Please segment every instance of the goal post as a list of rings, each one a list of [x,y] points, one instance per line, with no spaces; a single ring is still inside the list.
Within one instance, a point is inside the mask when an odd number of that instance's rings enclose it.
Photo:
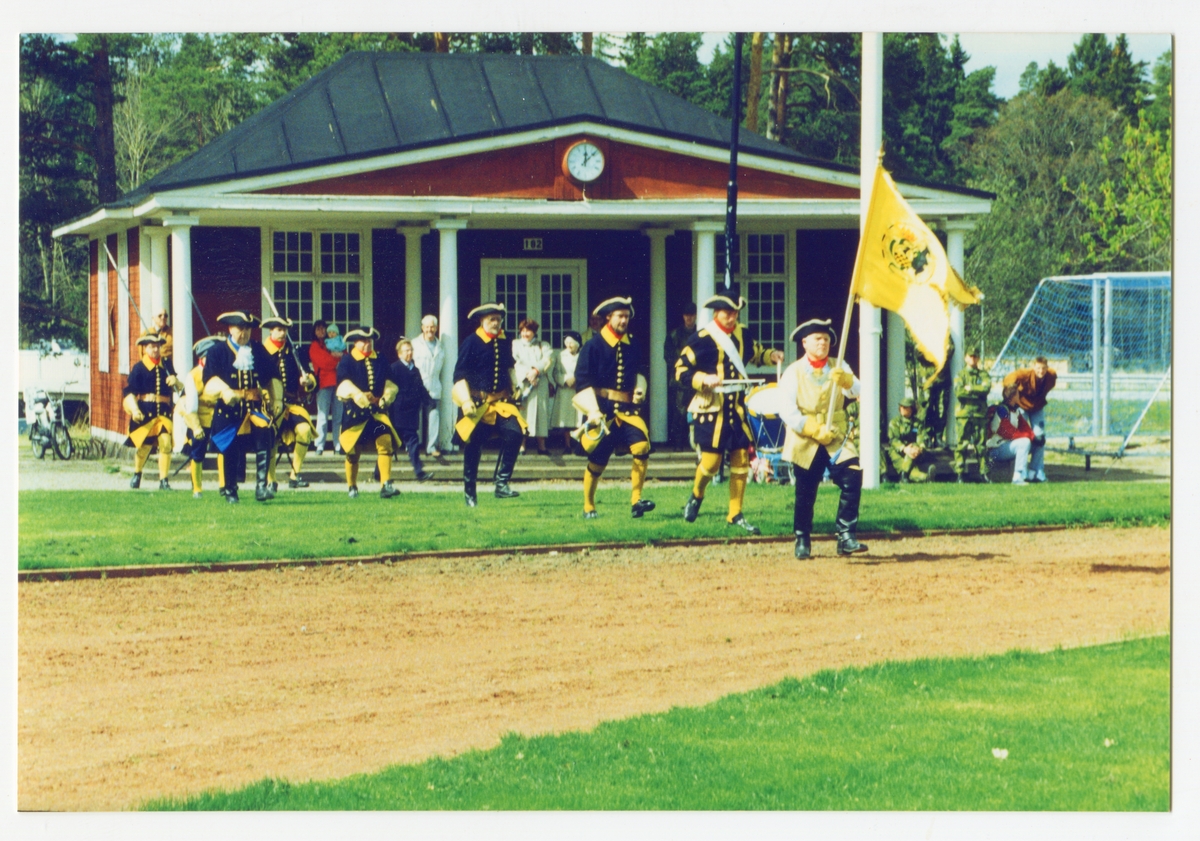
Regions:
[[[1028,367],[1037,356],[1046,356],[1059,378],[1047,408],[1047,428],[1052,436],[1120,437],[1123,450],[1134,433],[1170,437],[1170,381],[1172,326],[1171,276],[1169,272],[1139,272],[1047,277],[1041,280],[989,371],[996,380],[1018,368]]]

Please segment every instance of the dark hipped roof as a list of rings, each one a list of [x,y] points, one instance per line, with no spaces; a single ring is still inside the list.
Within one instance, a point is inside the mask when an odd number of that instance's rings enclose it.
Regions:
[[[110,206],[125,206],[162,190],[338,162],[584,121],[728,149],[730,121],[592,57],[380,52],[352,52],[193,154],[167,168]],[[742,129],[738,144],[748,152],[838,171],[858,173],[856,168],[808,158],[785,146]],[[973,194],[977,191],[948,187],[955,192]]]

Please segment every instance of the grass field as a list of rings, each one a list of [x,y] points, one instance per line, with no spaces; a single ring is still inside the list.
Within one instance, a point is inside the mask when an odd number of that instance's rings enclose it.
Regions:
[[[25,491],[19,494],[19,570],[37,570],[137,564],[199,563],[241,560],[362,556],[443,549],[744,536],[725,524],[727,493],[723,486],[711,487],[699,520],[690,526],[678,515],[691,489],[684,483],[651,487],[647,493],[659,507],[640,521],[629,518],[628,490],[612,486],[599,490],[600,519],[581,520],[582,494],[574,485],[559,491],[532,491],[504,502],[482,492],[478,509],[466,509],[458,493],[409,493],[385,502],[370,492],[355,500],[333,493],[286,493],[263,505],[248,497],[238,506],[228,505],[214,491],[195,501],[189,493]],[[1006,485],[890,485],[864,493],[859,531],[995,528],[1050,524],[1167,525],[1170,517],[1170,484],[1164,483],[1082,483],[1039,485],[1016,488]],[[768,535],[791,535],[792,489],[751,484],[746,497],[746,515]],[[818,497],[815,526],[818,533],[831,531],[837,498],[836,488],[824,487]]]
[[[703,708],[683,708],[602,725],[589,732],[527,738],[510,733],[497,748],[338,780],[301,783],[265,780],[238,791],[209,793],[184,801],[156,801],[148,809],[297,810],[399,809],[404,810],[486,809],[651,810],[985,810],[1164,811],[1169,808],[1170,744],[1170,640],[1165,636],[1094,647],[1037,654],[1017,652],[979,659],[934,659],[825,672],[723,699]]]

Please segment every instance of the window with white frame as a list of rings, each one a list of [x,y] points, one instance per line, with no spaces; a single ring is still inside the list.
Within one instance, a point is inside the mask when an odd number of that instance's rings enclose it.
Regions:
[[[574,293],[574,279],[572,273],[562,272],[544,272],[540,274],[541,284],[541,307],[542,319],[540,337],[554,348],[561,348],[564,334],[573,329]]]
[[[496,302],[504,305],[505,311],[503,329],[510,337],[516,337],[518,325],[528,311],[528,274],[524,272],[506,272],[495,274]]]
[[[563,337],[567,331],[580,330],[586,323],[586,260],[513,260],[486,258],[481,261],[481,299],[502,302],[506,309],[504,328],[509,337],[516,338],[519,322],[529,317],[539,323],[538,338],[556,348],[561,348]]]
[[[790,324],[787,301],[787,239],[784,234],[744,233],[734,239],[733,276],[738,282],[739,292],[747,303],[740,320],[751,329],[759,341],[765,346],[786,351]],[[717,235],[715,263],[718,294],[721,292],[725,268],[725,248],[723,236]]]
[[[275,303],[281,313],[296,322],[290,332],[294,341],[305,342],[312,340],[312,320],[319,318],[338,325],[342,333],[361,323],[363,315],[362,298],[362,238],[359,232],[273,231],[272,236],[272,281]]]

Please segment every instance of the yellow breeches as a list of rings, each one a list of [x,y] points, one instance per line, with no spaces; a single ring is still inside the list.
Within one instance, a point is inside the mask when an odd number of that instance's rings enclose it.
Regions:
[[[381,482],[385,483],[390,480],[392,465],[393,441],[390,433],[385,433],[376,437],[373,443],[377,456]],[[354,450],[346,452],[346,473],[348,486],[356,486],[358,474],[360,456],[367,451],[367,443],[359,439]]]
[[[165,430],[161,429],[155,440],[158,447],[159,455],[158,459],[160,479],[166,479],[169,472],[173,443],[173,437],[168,423]],[[135,455],[134,472],[141,473],[149,457],[153,444],[143,442],[137,449]]]

